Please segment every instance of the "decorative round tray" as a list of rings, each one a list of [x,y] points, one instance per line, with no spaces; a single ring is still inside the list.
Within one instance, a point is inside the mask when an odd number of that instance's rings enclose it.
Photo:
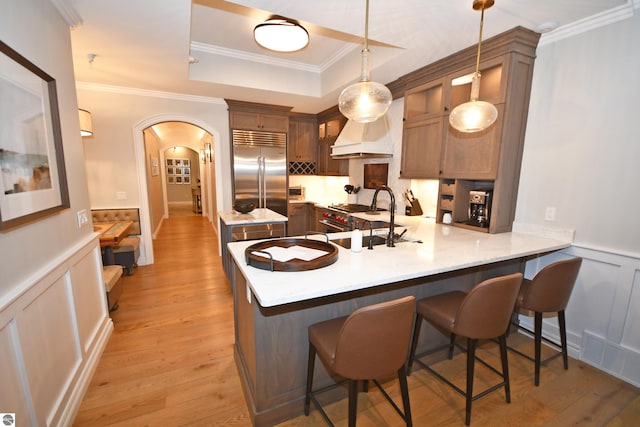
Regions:
[[[338,247],[330,243],[311,239],[293,238],[263,241],[252,245],[245,249],[245,259],[247,264],[256,268],[273,271],[285,271],[289,272],[310,270],[322,268],[330,265],[336,262],[338,258]],[[291,250],[294,256],[298,252],[296,246],[301,248],[301,252],[308,248],[312,253],[315,249],[326,253],[313,259],[309,260],[294,257],[285,261],[278,261],[271,253],[266,251],[275,248],[284,251]]]

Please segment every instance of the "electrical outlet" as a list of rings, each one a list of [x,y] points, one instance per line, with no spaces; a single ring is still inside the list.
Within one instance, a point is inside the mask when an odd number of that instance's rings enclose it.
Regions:
[[[127,200],[127,193],[122,191],[118,191],[120,192],[116,192],[116,199],[119,200]]]
[[[86,209],[82,209],[82,210],[77,211],[77,218],[78,228],[83,228],[81,227],[89,222],[88,217],[88,215]]]
[[[547,221],[555,221],[556,212],[556,208],[554,207],[546,207],[544,220],[545,219]]]

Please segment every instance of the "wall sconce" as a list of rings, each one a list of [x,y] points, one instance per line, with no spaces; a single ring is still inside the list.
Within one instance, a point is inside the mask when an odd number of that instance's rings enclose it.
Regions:
[[[80,132],[81,136],[93,136],[92,119],[91,114],[88,110],[78,109],[80,125]]]
[[[207,142],[206,144],[205,142],[205,157],[208,163],[211,163],[212,161],[212,148],[211,143]]]

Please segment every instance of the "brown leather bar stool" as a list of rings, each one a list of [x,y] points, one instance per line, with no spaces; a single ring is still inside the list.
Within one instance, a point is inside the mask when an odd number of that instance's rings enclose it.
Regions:
[[[372,380],[395,409],[405,421],[407,426],[412,425],[405,365],[411,338],[411,332],[415,314],[415,297],[410,296],[361,308],[346,316],[314,324],[308,327],[309,351],[305,405],[305,415],[309,415],[310,400],[313,402],[329,425],[334,426],[315,397],[316,394],[336,387],[340,384],[334,384],[312,392],[314,367],[316,353],[328,370],[348,380],[348,426],[356,426],[358,382],[364,380],[364,390],[368,389],[368,380]],[[398,376],[404,408],[404,414],[376,380],[394,374]]]
[[[470,425],[472,401],[504,386],[507,402],[510,403],[510,392],[506,340],[506,334],[522,280],[521,272],[489,279],[477,284],[469,293],[455,291],[420,299],[417,304],[417,314],[407,370],[410,374],[414,360],[452,387],[466,398],[466,409],[465,424]],[[467,362],[466,391],[462,390],[428,365],[418,359],[447,347],[449,350],[448,358],[452,358],[456,336],[467,337]],[[423,318],[442,332],[450,336],[450,343],[425,353],[416,356],[415,352]],[[475,353],[477,341],[481,339],[494,339],[499,338],[502,372],[476,357]],[[473,393],[474,369],[476,359],[501,377],[503,381],[475,395]]]
[[[535,374],[534,383],[538,387],[540,379],[540,366],[560,355],[563,357],[564,369],[568,369],[568,359],[565,314],[565,310],[572,292],[583,258],[574,258],[553,263],[543,268],[532,280],[524,279],[516,304],[516,309],[534,311],[534,332],[516,322],[517,327],[528,332],[534,336],[534,358],[511,347],[509,349],[535,363]],[[542,336],[542,324],[543,314],[552,312],[557,314],[561,343],[559,344]],[[541,361],[541,343],[543,339],[560,351]]]

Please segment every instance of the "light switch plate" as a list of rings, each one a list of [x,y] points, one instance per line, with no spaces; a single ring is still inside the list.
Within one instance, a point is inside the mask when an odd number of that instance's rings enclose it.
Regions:
[[[545,219],[547,221],[555,221],[556,212],[556,208],[554,207],[546,207],[544,220]]]
[[[78,228],[83,228],[81,227],[89,222],[88,217],[88,215],[86,209],[82,209],[82,210],[77,211],[77,220]]]

